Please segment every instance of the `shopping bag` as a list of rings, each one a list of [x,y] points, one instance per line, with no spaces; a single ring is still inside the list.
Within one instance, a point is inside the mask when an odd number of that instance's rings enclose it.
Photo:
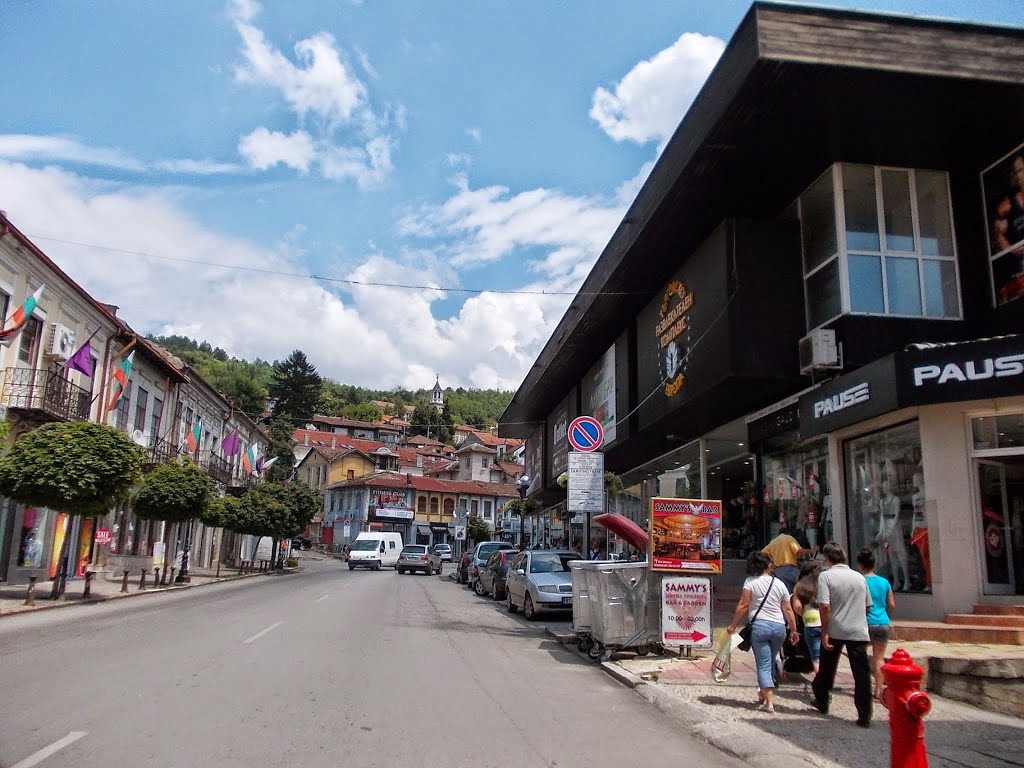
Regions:
[[[731,654],[733,646],[733,637],[728,633],[723,631],[720,639],[716,648],[716,654],[711,666],[711,675],[713,680],[718,683],[723,683],[727,681],[731,673]]]

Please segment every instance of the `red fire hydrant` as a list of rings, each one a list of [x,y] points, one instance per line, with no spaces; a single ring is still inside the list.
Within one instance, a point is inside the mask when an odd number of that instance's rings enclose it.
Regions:
[[[919,688],[924,672],[904,649],[898,649],[882,667],[886,685],[882,692],[882,702],[889,711],[891,739],[891,768],[927,768],[927,756],[925,748],[923,718],[930,712],[931,702],[928,694]]]

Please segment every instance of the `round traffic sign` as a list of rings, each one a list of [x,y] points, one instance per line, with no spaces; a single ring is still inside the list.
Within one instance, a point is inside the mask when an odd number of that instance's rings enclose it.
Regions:
[[[590,452],[598,450],[602,445],[604,437],[604,431],[600,421],[590,416],[580,416],[572,421],[568,429],[568,440],[574,449],[583,452]]]

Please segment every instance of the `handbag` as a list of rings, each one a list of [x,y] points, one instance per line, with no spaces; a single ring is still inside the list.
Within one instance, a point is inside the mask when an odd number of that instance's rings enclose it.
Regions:
[[[741,641],[737,646],[738,650],[749,651],[751,647],[752,635],[752,625],[761,611],[767,598],[770,594],[776,578],[773,573],[770,584],[755,613],[749,621],[739,632]]]

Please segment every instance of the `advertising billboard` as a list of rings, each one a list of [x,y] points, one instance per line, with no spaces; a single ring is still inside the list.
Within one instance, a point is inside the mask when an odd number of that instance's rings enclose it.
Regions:
[[[592,416],[600,422],[604,430],[604,445],[610,444],[616,440],[616,378],[615,374],[616,364],[615,347],[613,344],[588,372],[583,382],[583,414]]]
[[[1024,296],[1024,143],[983,171],[981,175],[990,256],[992,260],[992,273],[996,304],[1000,305]]]
[[[722,573],[721,539],[722,501],[655,497],[651,499],[650,526],[650,562],[653,571],[682,573]]]

